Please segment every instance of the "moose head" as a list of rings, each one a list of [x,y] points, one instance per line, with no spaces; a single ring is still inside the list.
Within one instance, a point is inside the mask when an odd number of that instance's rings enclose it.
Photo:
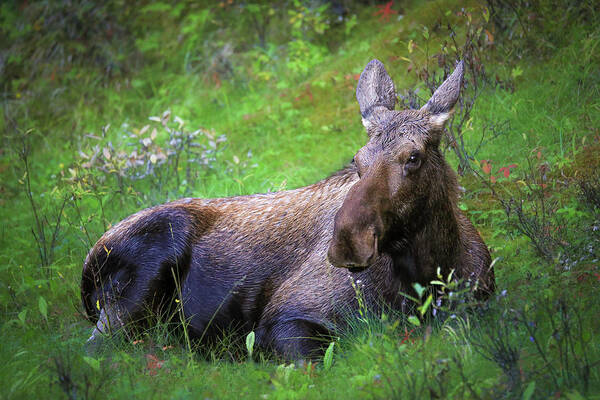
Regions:
[[[455,70],[420,110],[395,111],[396,96],[393,82],[380,61],[372,59],[361,74],[357,88],[357,97],[363,122],[369,138],[368,143],[357,152],[353,160],[359,179],[350,190],[335,217],[333,238],[328,249],[328,259],[335,267],[362,268],[370,266],[388,246],[400,246],[410,239],[411,233],[419,230],[423,214],[430,214],[438,202],[445,209],[437,211],[451,213],[456,191],[456,178],[440,152],[439,146],[444,124],[451,115],[453,107],[458,99],[463,78],[464,63],[459,62]]]

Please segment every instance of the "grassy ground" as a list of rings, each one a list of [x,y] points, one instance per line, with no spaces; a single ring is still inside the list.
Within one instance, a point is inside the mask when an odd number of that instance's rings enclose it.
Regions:
[[[62,75],[40,75],[4,88],[1,161],[0,296],[1,303],[0,396],[5,398],[64,397],[230,398],[233,394],[250,398],[600,398],[600,348],[596,333],[600,328],[594,313],[598,308],[599,270],[598,163],[600,110],[599,29],[588,22],[542,23],[517,45],[499,43],[487,46],[486,68],[507,85],[488,84],[480,93],[464,132],[467,149],[480,148],[471,164],[476,171],[460,179],[466,190],[461,204],[490,247],[495,264],[499,295],[477,311],[461,307],[416,327],[398,315],[370,316],[354,322],[335,344],[332,367],[323,362],[299,366],[260,352],[249,362],[243,340],[228,331],[221,342],[189,353],[180,334],[164,324],[141,333],[135,340],[116,338],[96,354],[87,354],[83,345],[92,328],[81,314],[79,287],[82,262],[91,244],[112,224],[141,208],[186,195],[210,197],[264,192],[307,185],[341,168],[366,141],[354,96],[357,75],[371,58],[383,60],[401,95],[418,84],[420,98],[428,95],[414,73],[447,38],[442,25],[455,24],[460,41],[467,29],[457,1],[411,2],[385,23],[374,15],[375,7],[356,7],[357,24],[330,28],[341,39],[315,62],[303,58],[308,72],[295,72],[275,50],[269,62],[254,69],[242,57],[257,49],[244,47],[234,76],[187,69],[185,46],[169,28],[156,31],[165,44],[164,55],[107,80],[95,68],[80,66]],[[146,156],[159,154],[173,137],[159,122],[147,120],[167,110],[172,111],[168,127],[179,126],[174,115],[185,121],[184,136],[197,129],[226,135],[227,141],[210,147],[211,133],[199,135],[210,169],[196,165],[187,177],[188,158],[182,151],[182,164],[165,163],[152,177],[136,180],[115,173],[119,151],[131,152],[127,135],[149,139],[153,128],[158,129]],[[91,153],[98,146],[96,164],[85,168]],[[482,20],[482,7],[473,3],[473,18]],[[458,159],[448,150],[448,161],[457,166]],[[514,164],[507,177],[498,169]],[[12,11],[3,8],[3,25]],[[40,258],[40,243],[47,260]]]

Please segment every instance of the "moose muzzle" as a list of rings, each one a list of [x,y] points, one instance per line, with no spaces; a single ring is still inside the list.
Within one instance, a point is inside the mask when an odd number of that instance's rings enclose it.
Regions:
[[[373,187],[360,181],[350,190],[342,206],[335,215],[333,236],[328,251],[328,258],[333,266],[354,269],[361,269],[370,266],[379,256],[378,247],[383,229],[383,225],[377,205],[378,202],[372,192]]]

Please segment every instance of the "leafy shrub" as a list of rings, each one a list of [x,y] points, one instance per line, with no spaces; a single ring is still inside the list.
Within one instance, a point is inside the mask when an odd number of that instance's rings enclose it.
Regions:
[[[581,192],[581,196],[584,201],[596,214],[600,213],[600,178],[600,174],[596,173],[596,174],[588,179],[580,179],[578,182],[579,187]]]
[[[419,82],[423,82],[430,95],[439,87],[454,69],[457,61],[462,60],[465,65],[464,88],[461,93],[453,115],[445,127],[445,145],[444,150],[451,149],[458,161],[458,171],[460,175],[470,171],[477,152],[484,141],[492,140],[503,133],[502,124],[490,124],[489,129],[483,129],[480,146],[474,149],[469,148],[466,144],[464,133],[471,130],[472,112],[478,97],[486,87],[510,87],[510,83],[500,80],[497,75],[494,81],[487,71],[484,63],[490,56],[490,50],[494,43],[494,38],[489,29],[489,11],[485,8],[467,8],[456,13],[458,20],[455,26],[448,22],[443,33],[438,33],[439,37],[450,38],[441,40],[439,52],[432,52],[430,47],[433,40],[428,27],[422,27],[422,42],[411,39],[408,44],[408,51],[413,57],[409,70],[414,69]],[[399,96],[404,107],[419,108],[422,104],[414,88]],[[458,26],[465,26],[464,37],[458,38]],[[415,59],[425,56],[425,62]],[[491,138],[485,136],[491,134]]]
[[[6,38],[2,43],[0,70],[2,79],[0,86],[4,91],[16,90],[15,86],[20,86],[41,75],[54,79],[76,66],[93,65],[106,76],[110,77],[127,69],[126,52],[131,51],[132,41],[125,20],[134,7],[130,2],[113,1],[102,3],[85,0],[75,0],[62,2],[35,2],[19,5],[15,2],[5,2],[0,9],[0,36]]]
[[[19,177],[17,181],[27,200],[27,207],[31,211],[32,223],[31,230],[40,260],[40,270],[45,278],[50,278],[51,272],[50,267],[54,260],[55,250],[60,244],[63,234],[61,222],[63,217],[63,212],[68,201],[68,196],[56,191],[47,196],[43,193],[39,194],[41,190],[34,182],[32,163],[36,132],[32,130],[22,131],[16,127],[4,137],[7,147],[15,153],[18,160],[13,166],[14,174]]]
[[[202,128],[192,131],[184,129],[185,122],[176,115],[171,121],[171,111],[166,111],[159,117],[149,117],[153,124],[148,124],[139,129],[130,129],[126,124],[120,138],[122,142],[116,149],[110,141],[103,146],[96,144],[90,153],[79,151],[79,158],[75,164],[87,174],[101,173],[92,179],[104,184],[110,177],[114,177],[121,193],[126,193],[133,189],[137,181],[147,181],[164,195],[174,190],[179,194],[189,194],[200,174],[215,169],[218,155],[227,139],[225,135],[218,135],[213,131]],[[72,169],[69,182],[77,179],[77,170]],[[162,129],[160,138],[157,128]],[[108,130],[108,126],[104,128],[103,135]],[[101,138],[91,136],[92,139],[101,140]]]
[[[538,253],[548,261],[559,260],[562,264],[567,263],[572,254],[579,252],[581,246],[587,246],[576,234],[577,229],[587,230],[587,214],[578,202],[566,201],[558,193],[569,189],[570,182],[556,178],[564,173],[560,166],[554,165],[544,156],[542,149],[534,148],[529,154],[524,165],[511,164],[500,166],[495,165],[492,160],[480,160],[481,170],[474,170],[480,182],[487,186],[494,199],[498,201],[504,211],[507,223],[510,227],[528,238]],[[594,183],[585,179],[579,181],[580,187],[591,188],[588,194],[593,196]]]
[[[597,23],[600,16],[596,2],[592,0],[569,1],[539,0],[534,1],[520,0],[515,1],[499,0],[485,0],[490,13],[490,18],[493,23],[498,40],[506,45],[499,50],[518,56],[520,58],[528,53],[546,54],[555,49],[558,43],[562,43],[568,37],[564,31],[575,25],[592,27]]]
[[[249,164],[251,151],[244,157],[233,156],[231,162],[222,157],[227,139],[226,135],[204,128],[188,130],[184,121],[166,110],[161,116],[149,117],[150,122],[137,130],[124,123],[115,141],[109,139],[110,125],[105,126],[100,135],[87,134],[72,164],[61,170],[57,184],[61,192],[69,195],[67,222],[84,235],[83,242],[90,247],[99,234],[107,229],[114,218],[115,204],[121,204],[121,209],[134,208],[162,203],[167,199],[192,195],[201,180],[211,174],[243,174],[246,169],[255,166]]]

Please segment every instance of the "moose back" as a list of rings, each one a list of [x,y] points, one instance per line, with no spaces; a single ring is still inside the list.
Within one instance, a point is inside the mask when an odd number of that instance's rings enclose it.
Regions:
[[[421,110],[394,111],[396,97],[394,85],[381,62],[374,60],[367,65],[358,82],[357,97],[368,140],[347,167],[327,178],[312,185],[289,191],[216,199],[188,198],[143,210],[123,220],[104,234],[90,251],[83,266],[81,295],[87,316],[96,325],[88,342],[97,343],[103,334],[116,331],[155,312],[167,309],[176,302],[181,306],[191,336],[198,339],[214,337],[225,329],[234,328],[241,334],[254,330],[257,344],[291,358],[310,356],[321,347],[320,337],[334,333],[359,306],[350,277],[362,282],[362,293],[368,304],[384,304],[397,308],[402,308],[403,298],[399,292],[408,292],[415,281],[425,285],[435,278],[438,267],[444,275],[454,269],[456,277],[470,282],[478,297],[486,297],[495,289],[494,277],[487,248],[474,227],[457,207],[457,179],[438,148],[444,124],[459,96],[464,70],[462,61]]]

